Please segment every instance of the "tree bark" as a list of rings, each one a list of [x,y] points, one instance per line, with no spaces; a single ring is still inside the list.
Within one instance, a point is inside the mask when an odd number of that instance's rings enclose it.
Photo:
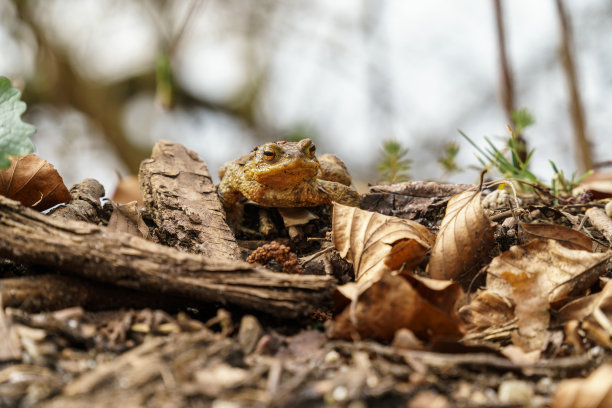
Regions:
[[[335,284],[333,278],[325,276],[283,274],[240,261],[217,259],[207,256],[186,253],[127,234],[108,231],[106,228],[76,221],[48,217],[0,195],[0,256],[29,265],[43,265],[63,272],[146,292],[167,294],[197,301],[232,304],[286,318],[293,318],[309,314],[312,309],[330,300]]]
[[[161,240],[168,245],[188,252],[229,259],[239,259],[239,248],[231,231],[225,220],[225,215],[206,165],[196,153],[179,144],[160,140],[153,149],[151,158],[142,162],[139,174],[139,181],[143,195],[143,200],[157,225]]]

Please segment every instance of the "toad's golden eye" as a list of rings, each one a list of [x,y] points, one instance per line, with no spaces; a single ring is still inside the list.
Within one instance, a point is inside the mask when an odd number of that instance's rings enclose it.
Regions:
[[[274,149],[271,147],[265,147],[263,152],[263,156],[265,160],[272,161],[276,157],[276,153]]]
[[[316,151],[316,147],[314,144],[310,146],[309,151],[311,155],[314,155]]]

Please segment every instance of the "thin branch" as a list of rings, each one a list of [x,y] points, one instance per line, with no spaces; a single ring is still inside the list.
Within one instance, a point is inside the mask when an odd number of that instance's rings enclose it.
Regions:
[[[585,117],[581,101],[573,51],[573,36],[568,15],[564,5],[563,0],[556,0],[556,4],[561,28],[562,41],[561,46],[561,54],[564,70],[568,83],[570,94],[570,108],[577,152],[577,165],[579,173],[583,173],[593,168],[593,163],[590,144],[588,140]]]

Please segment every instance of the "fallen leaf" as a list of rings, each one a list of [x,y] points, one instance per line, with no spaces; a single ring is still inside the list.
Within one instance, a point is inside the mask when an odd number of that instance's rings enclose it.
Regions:
[[[385,273],[401,267],[405,270],[409,270],[423,261],[434,240],[434,235],[425,227],[415,222],[408,220],[363,210],[357,208],[334,203],[332,224],[333,228],[333,242],[340,255],[352,263],[355,273],[355,280],[360,283],[359,287],[365,289],[370,284],[377,281]]]
[[[459,309],[459,313],[469,332],[473,333],[506,325],[514,319],[514,305],[507,299],[487,290],[480,290],[470,302]]]
[[[524,238],[529,241],[536,238],[545,239],[553,239],[565,246],[571,249],[580,249],[592,252],[592,240],[584,234],[571,228],[562,225],[554,224],[529,224],[521,223],[519,231]]]
[[[611,338],[612,334],[612,281],[608,281],[601,292],[591,295],[579,298],[567,304],[559,310],[558,315],[559,322],[567,324],[574,322],[579,322],[581,327],[588,337],[599,345],[610,348],[612,344]]]
[[[490,253],[495,247],[495,241],[490,221],[483,211],[481,203],[481,192],[466,191],[452,197],[448,203],[445,216],[441,223],[439,232],[436,238],[427,270],[432,278],[439,279],[453,279],[459,281],[464,288],[468,286],[477,272],[490,258]]]
[[[582,320],[588,316],[593,315],[596,311],[603,312],[604,314],[612,316],[612,281],[608,281],[605,285],[601,292],[579,298],[567,304],[560,309],[558,313],[558,317],[562,323],[573,320]]]
[[[501,272],[501,278],[510,284],[512,288],[512,299],[515,306],[514,313],[517,319],[517,331],[512,332],[511,336],[513,344],[517,346],[527,353],[534,352],[540,352],[545,349],[548,344],[549,334],[548,329],[550,320],[549,307],[547,292],[541,291],[541,287],[545,286],[545,273],[530,273],[526,271],[519,271],[513,270]]]
[[[600,408],[612,406],[612,365],[606,364],[601,366],[592,373],[586,379],[571,379],[560,382],[556,390],[551,408],[572,408],[576,407],[585,408]]]
[[[16,157],[11,157],[11,164],[8,169],[0,171],[0,193],[8,198],[18,201],[25,206],[31,207],[38,211],[42,211],[61,203],[68,203],[71,199],[70,193],[63,182],[62,178],[52,165],[34,154],[28,154],[28,155]]]
[[[572,296],[585,290],[597,280],[600,267],[607,259],[609,255],[591,253],[587,251],[570,249],[553,240],[535,239],[527,244],[512,247],[492,261],[487,269],[487,290],[511,301],[515,308],[514,313],[517,319],[518,330],[512,333],[513,343],[527,353],[544,349],[548,343],[550,314],[548,308],[560,306]]]
[[[147,239],[149,238],[149,230],[142,217],[141,211],[136,200],[131,202],[126,204],[114,204],[114,209],[109,220],[107,228],[111,231],[127,233]]]
[[[120,178],[119,182],[112,197],[112,201],[116,203],[123,204],[128,203],[133,201],[137,201],[139,205],[144,205],[139,183],[137,176],[131,174],[131,176]]]
[[[612,197],[612,173],[597,172],[585,178],[584,180],[580,182],[579,186],[574,189],[572,193],[574,195],[578,195],[584,192],[589,192],[593,199],[599,200]]]
[[[488,290],[508,299],[512,299],[512,286],[507,279],[502,278],[502,274],[514,274],[541,275],[544,279],[538,283],[540,292],[545,294],[552,307],[559,308],[589,287],[598,279],[603,265],[610,255],[605,253],[593,253],[583,250],[576,250],[570,249],[553,240],[534,239],[529,243],[512,247],[507,251],[492,260],[487,269],[487,281],[486,286]]]
[[[438,287],[429,286],[429,282],[398,275],[385,274],[382,278],[368,287],[357,300],[343,310],[336,318],[329,332],[330,336],[335,338],[352,339],[359,337],[388,341],[392,340],[396,331],[403,328],[409,329],[422,340],[430,340],[434,338],[445,338],[456,339],[462,336],[463,326],[454,308],[464,294],[456,282],[445,282]]]

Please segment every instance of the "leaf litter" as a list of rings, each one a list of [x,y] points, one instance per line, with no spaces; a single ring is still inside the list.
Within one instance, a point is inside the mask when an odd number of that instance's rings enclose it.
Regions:
[[[499,228],[482,209],[479,192],[467,191],[452,197],[437,233],[406,219],[335,205],[333,213],[333,242],[339,253],[354,265],[355,282],[338,288],[337,313],[326,331],[330,338],[349,340],[326,340],[317,330],[303,336],[307,343],[300,343],[301,336],[282,336],[265,327],[255,335],[241,334],[250,345],[243,356],[235,343],[226,341],[237,331],[229,316],[220,334],[204,333],[197,321],[184,326],[169,320],[175,337],[150,337],[153,332],[144,323],[122,319],[113,325],[119,348],[125,338],[132,336],[134,354],[124,353],[115,365],[110,358],[100,364],[101,370],[91,371],[52,402],[61,407],[67,402],[106,401],[105,392],[127,399],[129,388],[147,387],[164,402],[179,403],[195,396],[286,405],[297,396],[303,401],[307,394],[333,404],[401,391],[427,401],[484,401],[484,405],[517,398],[519,388],[531,399],[536,393],[552,395],[553,391],[537,391],[529,383],[513,380],[488,385],[499,388],[499,401],[479,394],[476,385],[463,382],[443,397],[438,391],[419,391],[418,387],[450,376],[470,378],[462,366],[515,371],[515,375],[561,376],[561,370],[588,370],[596,353],[586,354],[590,343],[611,349],[612,290],[604,277],[610,252],[594,252],[591,238],[575,230],[553,224],[532,224],[535,217],[520,217],[518,242],[499,255]],[[610,386],[599,373],[596,381],[587,379],[570,387],[561,383],[554,405],[570,401],[591,401],[582,406],[604,406]],[[25,346],[29,338],[36,338],[42,350],[50,341],[43,329],[29,328],[22,322],[12,329],[10,318],[3,317],[5,327],[18,333],[21,345],[37,353],[38,346]],[[46,378],[52,393],[58,391],[63,382],[51,372],[37,372],[37,378]],[[100,387],[118,367],[131,387],[111,381],[110,388]],[[189,379],[176,394],[169,394],[164,385],[176,378]],[[487,277],[483,284],[469,288],[480,270]],[[0,390],[15,386],[1,379],[12,374],[5,369],[0,377]],[[85,371],[69,359],[62,362],[79,374]],[[309,361],[310,369],[295,367],[297,355],[302,362]],[[598,388],[598,395],[581,392],[582,386]],[[72,330],[68,326],[54,329],[57,337]],[[196,364],[185,370],[179,369],[183,363],[197,360]],[[320,379],[312,386],[305,380],[310,376]],[[391,344],[395,347],[363,341],[369,339]],[[487,378],[477,377],[484,387]],[[137,374],[143,363],[148,369]],[[134,226],[142,227],[141,218]],[[92,326],[85,320],[82,327]]]
[[[61,177],[52,164],[34,154],[27,154],[27,155],[16,157],[11,157],[11,164],[9,168],[5,170],[0,170],[0,194],[40,211],[48,209],[58,204],[69,202],[71,198],[70,194]]]

